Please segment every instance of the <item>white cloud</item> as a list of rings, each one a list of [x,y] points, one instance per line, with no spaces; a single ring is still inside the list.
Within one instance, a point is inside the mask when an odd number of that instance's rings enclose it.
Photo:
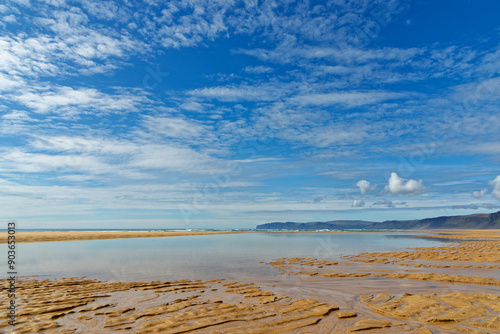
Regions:
[[[122,62],[123,58],[129,54],[141,52],[141,48],[136,45],[141,43],[133,41],[126,36],[119,37],[107,36],[95,31],[84,28],[74,29],[67,27],[68,31],[73,33],[68,35],[42,35],[32,36],[22,35],[14,37],[4,36],[0,38],[0,70],[13,75],[24,75],[33,77],[42,76],[54,76],[64,74],[74,74],[78,72],[88,74],[106,72],[113,69]]]
[[[426,188],[423,184],[422,180],[417,181],[412,179],[408,180],[399,177],[397,173],[392,172],[387,185],[385,189],[389,191],[392,195],[418,195],[426,192]]]
[[[391,92],[377,91],[349,91],[345,92],[338,92],[322,94],[311,94],[298,96],[291,99],[291,101],[306,105],[308,104],[313,105],[326,105],[341,104],[350,107],[354,107],[378,103],[384,101],[389,100],[400,99],[408,96],[408,94]]]
[[[274,71],[274,69],[268,66],[247,66],[244,70],[249,73],[259,74],[270,73]]]
[[[179,106],[180,108],[185,110],[198,112],[202,112],[204,109],[203,105],[195,101],[186,101]]]
[[[59,86],[51,87],[35,86],[33,87],[28,87],[18,95],[12,94],[10,98],[13,99],[39,113],[68,113],[73,114],[99,112],[134,111],[137,104],[149,101],[145,95],[126,92],[121,92],[118,94],[112,95],[104,93],[96,89],[90,88]]]
[[[361,200],[353,200],[351,207],[363,207],[365,204],[365,202]]]
[[[109,20],[114,19],[117,15],[119,11],[119,7],[112,1],[83,1],[82,3],[89,13],[95,16],[100,19]],[[123,14],[123,11],[120,11],[120,14]]]
[[[16,17],[12,14],[10,15],[4,16],[2,20],[5,22],[12,23],[16,22]]]
[[[134,154],[133,158],[131,162],[131,166],[148,170],[155,169],[182,172],[188,174],[211,174],[222,171],[222,167],[218,160],[209,156],[209,155],[190,148],[164,144],[162,145],[149,144],[144,146],[138,146],[138,152]]]
[[[365,64],[371,62],[383,61],[386,65],[389,62],[395,62],[408,64],[411,59],[425,52],[425,49],[413,48],[405,49],[393,48],[371,49],[363,49],[351,46],[347,46],[334,48],[330,47],[323,47],[299,46],[294,43],[282,43],[273,50],[257,49],[250,50],[240,49],[235,52],[253,56],[265,61],[271,61],[281,63],[293,62],[299,59],[317,60],[322,59],[327,59],[332,61],[332,63],[351,64]]]
[[[131,154],[137,151],[138,147],[133,142],[99,138],[90,136],[86,137],[80,136],[51,136],[37,136],[30,144],[34,149],[55,152],[67,152],[76,153],[97,154],[108,155]]]
[[[300,141],[305,144],[320,148],[329,147],[333,145],[352,143],[358,143],[368,136],[364,128],[357,129],[353,128],[342,127],[335,125],[321,127],[321,126],[308,127],[305,123],[303,126],[298,126],[294,128],[289,127],[284,129],[277,134],[280,137],[292,142],[296,141]]]
[[[2,73],[0,73],[0,92],[5,91],[11,91],[14,89],[23,85],[22,80],[19,78],[12,77],[5,75]]]
[[[486,193],[487,195],[488,191],[485,187],[485,189],[479,191],[475,191],[472,193],[472,197],[477,198],[477,199],[482,198]]]
[[[370,184],[370,182],[365,180],[361,180],[356,183],[356,184],[360,189],[360,193],[363,195],[368,193],[375,189],[375,186]]]
[[[108,176],[108,181],[115,180],[118,176],[123,183],[133,179],[161,179],[172,172],[194,175],[203,175],[224,172],[224,161],[214,158],[202,151],[179,145],[145,143],[126,140],[116,140],[87,137],[70,137],[66,136],[46,137],[38,137],[31,142],[31,148],[39,152],[34,153],[19,149],[5,149],[0,158],[0,171],[4,173],[18,172],[29,173],[45,173],[49,172],[68,173],[82,173],[87,176]]]
[[[387,200],[383,200],[385,201],[378,201],[373,203],[372,206],[385,206],[389,208],[393,208],[395,207],[395,203],[392,203],[394,202]]]
[[[265,87],[261,86],[257,87],[253,86],[242,86],[238,87],[234,86],[221,86],[217,87],[212,87],[193,90],[188,92],[189,95],[214,99],[227,102],[246,101],[272,101],[277,99],[282,94],[276,86],[269,86]]]
[[[28,115],[28,114],[24,111],[15,110],[8,114],[6,114],[1,116],[1,118],[11,120],[30,120],[30,118]]]
[[[479,143],[472,145],[461,145],[455,149],[463,152],[464,151],[475,153],[492,155],[496,155],[500,154],[500,141],[495,141],[497,142],[485,142]],[[499,122],[495,119],[491,119],[490,125],[492,122],[497,129],[499,124],[494,124]],[[469,133],[471,132],[466,132]]]
[[[489,183],[493,188],[492,193],[494,197],[498,200],[500,200],[500,175],[499,175],[494,179],[489,182]]]
[[[454,87],[454,91],[450,97],[459,102],[463,103],[465,108],[476,108],[480,103],[491,102],[497,102],[500,98],[500,78],[494,78],[476,82],[468,83]]]
[[[144,123],[145,127],[150,131],[167,137],[180,138],[188,138],[199,137],[203,135],[206,131],[204,127],[196,123],[181,118],[177,118],[157,117],[146,116]]]
[[[74,171],[89,172],[95,174],[99,174],[112,171],[112,167],[104,163],[97,158],[92,156],[68,154],[66,155],[62,154],[58,155],[27,153],[19,150],[15,150],[5,155],[0,161],[0,170],[7,172],[14,171],[28,173],[40,173],[54,171]]]

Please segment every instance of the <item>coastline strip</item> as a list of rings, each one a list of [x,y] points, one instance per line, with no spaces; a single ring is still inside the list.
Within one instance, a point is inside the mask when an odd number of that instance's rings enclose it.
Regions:
[[[154,231],[148,232],[117,232],[113,231],[107,232],[98,231],[94,232],[88,231],[78,231],[74,232],[70,231],[54,232],[50,231],[42,232],[26,232],[18,231],[16,235],[16,243],[41,242],[77,241],[84,240],[124,239],[129,238],[140,238],[163,237],[188,236],[203,235],[225,234],[246,233],[250,233],[242,231],[209,231],[167,232]],[[7,238],[0,238],[0,244],[4,244],[7,243]]]

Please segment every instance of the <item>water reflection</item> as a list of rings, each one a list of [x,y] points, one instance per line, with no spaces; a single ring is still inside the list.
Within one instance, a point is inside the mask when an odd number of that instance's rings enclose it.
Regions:
[[[397,251],[410,247],[439,246],[442,242],[433,238],[413,238],[410,234],[370,233],[254,233],[156,238],[102,240],[19,244],[19,275],[51,275],[55,277],[64,277],[85,276],[98,279],[128,281],[171,280],[184,279],[237,278],[274,274],[270,271],[262,269],[261,261],[266,262],[276,258],[289,257],[310,257],[334,260],[339,259],[341,255],[356,254],[362,252]]]

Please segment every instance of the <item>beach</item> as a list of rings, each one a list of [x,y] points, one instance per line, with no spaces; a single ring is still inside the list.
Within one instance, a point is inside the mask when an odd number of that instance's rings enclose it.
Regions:
[[[188,236],[199,235],[230,234],[235,233],[243,233],[238,231],[174,231],[170,232],[156,231],[90,231],[60,231],[54,232],[50,231],[32,232],[23,232],[16,232],[16,242],[20,243],[35,242],[51,242],[66,241],[89,240],[121,239],[134,238],[145,238],[168,237]],[[0,244],[8,242],[6,237],[0,239]]]
[[[490,231],[441,231],[422,237],[448,239],[455,241],[438,247],[420,247],[394,252],[364,252],[348,255],[334,261],[309,257],[278,258],[260,263],[262,269],[270,274],[259,278],[231,280],[226,277],[211,279],[160,280],[143,282],[105,281],[83,277],[54,278],[34,277],[19,277],[17,283],[18,301],[17,326],[9,326],[4,314],[0,323],[2,333],[211,333],[461,333],[500,333],[500,230]],[[83,240],[92,236],[86,232],[73,232],[73,240]],[[2,287],[2,309],[7,307],[7,282]]]

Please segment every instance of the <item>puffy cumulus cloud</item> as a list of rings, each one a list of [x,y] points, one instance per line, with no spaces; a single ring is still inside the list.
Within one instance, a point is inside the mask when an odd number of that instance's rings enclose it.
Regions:
[[[388,183],[385,188],[387,190],[394,195],[417,195],[425,193],[427,189],[423,184],[422,180],[417,181],[412,179],[408,180],[399,177],[397,173],[392,172],[390,177]],[[499,179],[499,187],[500,185],[500,177]],[[498,190],[500,191],[500,186]],[[500,199],[500,192],[499,196]]]
[[[490,181],[489,183],[493,188],[492,193],[494,197],[498,200],[500,200],[500,175],[498,175],[495,179]]]
[[[365,202],[361,200],[353,200],[351,207],[363,207],[365,204]]]
[[[488,191],[485,187],[485,189],[479,191],[475,191],[471,194],[472,196],[473,197],[478,199],[483,197],[484,195],[488,193]]]
[[[375,186],[373,185],[368,181],[364,180],[361,180],[356,183],[356,186],[360,188],[360,193],[363,195],[370,192],[375,189]]]

